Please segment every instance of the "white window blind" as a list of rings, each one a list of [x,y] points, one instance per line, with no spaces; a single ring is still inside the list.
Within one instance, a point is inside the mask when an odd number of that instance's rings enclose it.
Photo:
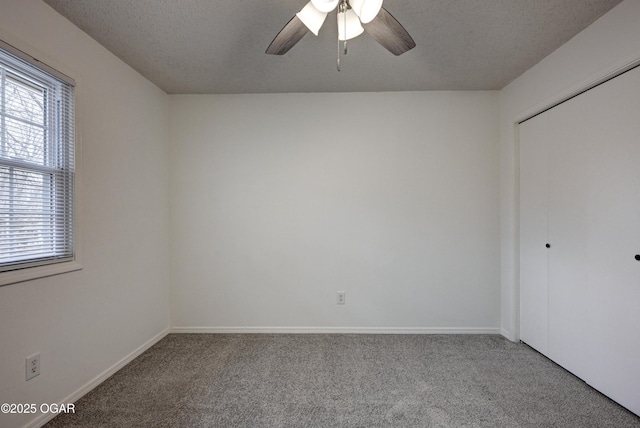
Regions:
[[[72,80],[12,47],[0,42],[0,272],[73,260],[74,256],[73,222],[74,168],[74,86]]]

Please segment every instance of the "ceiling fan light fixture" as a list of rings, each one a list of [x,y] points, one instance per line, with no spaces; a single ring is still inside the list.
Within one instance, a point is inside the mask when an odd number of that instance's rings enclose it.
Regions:
[[[347,55],[347,40],[360,34],[364,31],[387,50],[397,56],[415,48],[416,43],[406,30],[382,5],[383,0],[309,0],[310,2],[283,27],[264,52],[271,55],[284,55],[310,31],[317,35],[325,20],[328,13],[335,8],[339,8],[338,23],[339,31],[337,69],[340,70],[340,56],[342,51]],[[355,13],[357,19],[352,19]]]
[[[333,10],[338,6],[339,0],[311,0],[311,2],[315,8],[321,12],[323,12],[327,13]]]
[[[296,14],[296,15],[313,34],[317,36],[319,31],[323,24],[326,18],[328,12],[322,12],[315,7],[310,1],[300,12]]]
[[[383,0],[350,0],[350,4],[352,8],[358,16],[363,24],[366,24],[372,21],[378,14],[382,6]]]
[[[345,12],[338,12],[337,16],[338,30],[338,38],[340,41],[349,40],[358,36],[364,32],[364,28],[362,26],[358,17],[352,9],[349,9]],[[345,18],[346,20],[346,36],[345,33]]]

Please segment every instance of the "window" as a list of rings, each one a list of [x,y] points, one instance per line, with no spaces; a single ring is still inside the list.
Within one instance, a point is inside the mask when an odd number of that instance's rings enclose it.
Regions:
[[[0,41],[0,272],[22,270],[33,267],[73,261],[74,257],[74,85],[72,80],[12,47]]]

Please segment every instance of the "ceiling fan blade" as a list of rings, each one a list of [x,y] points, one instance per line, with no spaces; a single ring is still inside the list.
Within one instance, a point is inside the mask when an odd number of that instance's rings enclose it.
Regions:
[[[362,25],[366,32],[385,48],[397,56],[415,47],[416,43],[405,29],[385,8],[381,8],[377,16],[371,22]]]
[[[275,37],[269,46],[266,51],[267,54],[282,55],[289,51],[295,44],[299,42],[302,37],[309,31],[307,27],[297,16],[294,16]]]

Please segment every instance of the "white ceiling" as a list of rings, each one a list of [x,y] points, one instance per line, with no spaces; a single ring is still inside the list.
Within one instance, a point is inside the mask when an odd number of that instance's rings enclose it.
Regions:
[[[605,13],[622,0],[385,0],[384,6],[407,30],[417,43],[417,47],[399,57],[392,55],[365,33],[350,43],[349,54],[342,61],[342,72],[336,72],[337,50],[335,12],[329,16],[318,38],[309,33],[284,56],[265,55],[264,51],[281,28],[306,4],[305,0],[43,0],[140,73],[170,94],[326,92],[362,92],[425,90],[490,90],[501,89]]]

